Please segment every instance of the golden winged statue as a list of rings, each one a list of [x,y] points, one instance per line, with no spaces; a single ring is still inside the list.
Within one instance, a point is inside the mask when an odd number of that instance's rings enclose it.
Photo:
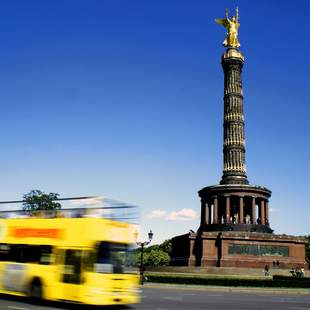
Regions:
[[[226,38],[223,43],[224,46],[227,47],[237,48],[241,46],[238,40],[238,28],[240,27],[239,20],[238,8],[236,8],[236,16],[232,16],[231,20],[228,15],[228,9],[226,9],[226,18],[222,19],[215,19],[216,23],[217,23],[223,26],[227,29],[227,34]]]

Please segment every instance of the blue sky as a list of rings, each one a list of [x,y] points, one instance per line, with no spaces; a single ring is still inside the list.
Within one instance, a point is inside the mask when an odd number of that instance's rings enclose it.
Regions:
[[[0,172],[0,200],[18,199],[34,187],[49,192],[58,192],[61,196],[102,195],[136,204],[141,207],[141,223],[143,234],[153,229],[155,242],[198,228],[200,207],[197,191],[203,187],[218,183],[222,173],[223,76],[220,59],[224,49],[221,45],[226,31],[214,22],[214,18],[223,17],[227,6],[232,11],[238,4],[241,20],[240,35],[241,49],[246,58],[243,75],[248,177],[251,183],[268,187],[274,192],[269,203],[272,209],[270,223],[276,233],[297,234],[309,234],[309,135],[309,77],[310,67],[308,29],[309,1],[300,1],[294,6],[291,1],[206,1],[158,0],[154,1],[98,0],[35,1],[12,0],[0,2]],[[189,220],[179,220],[181,209]]]

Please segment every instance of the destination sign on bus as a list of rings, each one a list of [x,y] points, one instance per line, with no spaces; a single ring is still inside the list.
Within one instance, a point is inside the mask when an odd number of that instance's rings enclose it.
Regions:
[[[49,228],[16,228],[12,227],[11,230],[11,235],[12,237],[23,238],[45,238],[58,239],[62,239],[64,234],[64,230],[63,229]]]

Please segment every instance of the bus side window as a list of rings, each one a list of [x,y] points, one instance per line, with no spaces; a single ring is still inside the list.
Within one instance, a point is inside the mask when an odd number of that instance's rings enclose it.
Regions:
[[[36,252],[27,245],[18,245],[13,244],[15,245],[11,245],[9,256],[9,261],[20,263],[25,263],[29,262],[33,263],[36,259],[35,258]]]
[[[5,244],[0,244],[0,261],[8,261],[20,263],[31,263],[50,264],[51,260],[50,258],[52,250],[52,246],[46,246],[15,244],[11,245]]]
[[[66,250],[65,255],[65,262],[64,271],[63,282],[68,283],[76,284],[80,284],[81,282],[81,273],[82,255],[82,251],[80,250]]]
[[[110,258],[110,243],[108,242],[100,242],[98,246],[98,256],[97,263],[102,264],[109,264],[111,263]]]
[[[58,265],[63,265],[64,263],[64,255],[65,251],[62,249],[56,248],[55,253],[55,264]]]
[[[19,249],[21,257],[20,256],[21,261],[19,262],[28,263],[39,263],[40,259],[40,247],[38,246],[25,245],[21,245],[20,247],[19,245]]]
[[[20,245],[15,245],[15,244],[10,246],[10,251],[8,257],[8,261],[15,262],[22,262],[22,255],[20,247]]]
[[[0,244],[0,261],[8,261],[10,249],[10,245],[6,244]]]
[[[39,263],[41,264],[48,265],[52,263],[54,258],[52,255],[52,247],[50,246],[39,246]]]
[[[96,256],[95,252],[90,250],[87,250],[83,252],[83,268],[85,271],[92,272],[94,271],[94,265],[96,260]]]

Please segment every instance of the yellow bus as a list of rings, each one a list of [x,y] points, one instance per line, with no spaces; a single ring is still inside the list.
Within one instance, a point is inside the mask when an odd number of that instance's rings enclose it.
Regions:
[[[0,219],[0,293],[24,296],[30,296],[37,299],[43,298],[49,300],[67,301],[93,305],[114,305],[133,304],[139,302],[139,276],[126,265],[126,258],[128,251],[135,240],[135,226],[131,224],[106,218],[88,217],[81,216],[73,218],[59,217],[60,210],[55,218],[39,218],[32,216],[28,218],[18,218]]]

